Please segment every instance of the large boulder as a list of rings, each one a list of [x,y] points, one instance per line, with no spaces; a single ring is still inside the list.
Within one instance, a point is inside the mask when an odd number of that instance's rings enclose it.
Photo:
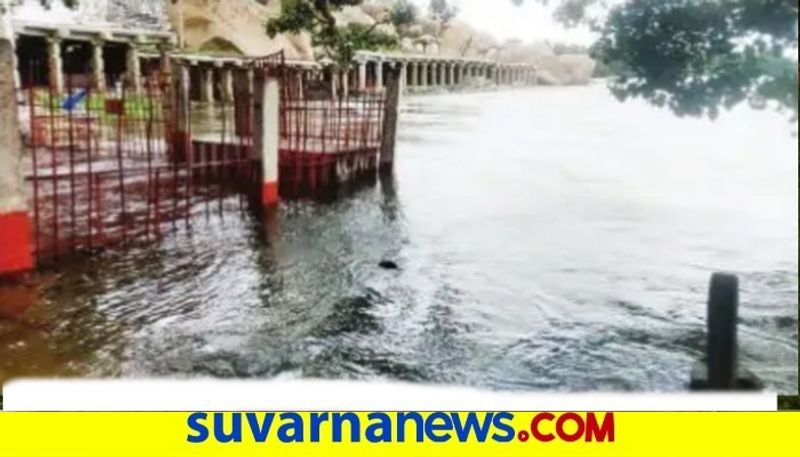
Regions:
[[[398,32],[393,24],[389,23],[382,23],[376,27],[375,31],[382,34],[391,36],[396,38],[400,38]]]
[[[363,7],[353,6],[348,6],[339,11],[334,14],[338,25],[345,26],[353,24],[367,26],[371,26],[375,24],[376,20],[364,11]]]
[[[404,26],[402,31],[404,36],[411,38],[419,38],[425,34],[424,28],[419,24],[412,24],[407,26]]]
[[[540,84],[549,85],[577,85],[586,84],[590,82],[597,63],[586,54],[569,54],[560,56],[544,56],[536,61],[537,69],[537,76]]]
[[[422,27],[422,34],[425,35],[439,36],[442,30],[440,22],[436,20],[429,18],[423,18],[418,18],[417,23]]]
[[[383,1],[370,1],[361,5],[360,9],[374,20],[378,22],[382,22],[387,20],[391,13],[393,4],[391,2]]]
[[[402,52],[407,53],[415,53],[416,51],[415,44],[413,39],[408,37],[405,37],[401,39],[400,44],[400,48]]]
[[[537,42],[526,44],[516,40],[504,42],[499,53],[499,60],[505,63],[535,63],[543,59],[556,56],[552,48],[549,44],[542,42]]]
[[[490,35],[486,33],[478,31],[468,24],[460,21],[456,21],[442,31],[441,38],[440,54],[447,57],[486,58],[490,51],[497,46],[496,40]]]
[[[588,84],[591,80],[596,68],[596,63],[588,54],[567,54],[558,57],[562,66],[563,71],[566,76],[564,84]]]
[[[309,60],[313,58],[313,51],[310,36],[304,33],[295,35],[280,35],[272,39],[266,33],[264,24],[266,19],[280,15],[280,2],[269,2],[266,6],[251,0],[184,0],[183,18],[187,48],[191,51],[198,52],[204,49],[215,50],[224,49],[226,53],[234,53],[246,56],[261,56],[284,50],[288,58]],[[167,2],[170,19],[173,23],[175,29],[179,29],[177,5]]]

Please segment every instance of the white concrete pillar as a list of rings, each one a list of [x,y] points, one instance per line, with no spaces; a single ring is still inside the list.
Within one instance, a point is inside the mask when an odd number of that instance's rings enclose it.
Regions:
[[[201,77],[200,78],[201,83],[200,92],[201,102],[206,103],[214,103],[214,86],[213,67],[209,66],[199,68]]]
[[[0,248],[0,276],[16,274],[31,270],[35,264],[32,256],[31,227],[30,217],[27,208],[22,167],[22,156],[23,150],[20,138],[20,126],[18,116],[15,86],[14,48],[12,42],[4,37],[0,37]]]
[[[97,90],[103,91],[107,89],[107,85],[105,75],[105,68],[103,54],[103,40],[94,40],[92,43],[92,81],[93,87]]]
[[[280,88],[278,78],[265,77],[260,72],[255,81],[256,89],[256,120],[256,128],[254,146],[255,152],[261,160],[262,168],[262,188],[261,197],[262,205],[266,207],[273,207],[279,204],[279,122]]]
[[[142,87],[141,66],[139,49],[136,44],[131,43],[129,46],[127,56],[127,72],[131,88],[137,94],[142,92]]]
[[[376,85],[379,90],[383,89],[384,85],[384,81],[383,62],[382,60],[378,60],[376,63]]]
[[[420,68],[420,75],[421,73],[420,86],[423,87],[427,87],[428,83],[429,72],[428,69],[428,63],[426,62],[422,62],[419,64]]]
[[[446,84],[445,78],[446,74],[446,71],[445,64],[441,62],[440,61],[437,65],[437,82],[439,86],[445,86]]]
[[[365,92],[367,85],[367,69],[366,65],[367,65],[365,61],[360,61],[357,63],[358,67],[358,88],[360,92]]]
[[[48,37],[47,41],[48,61],[49,83],[54,92],[58,93],[64,91],[64,84],[63,63],[61,51],[61,39],[57,37]]]

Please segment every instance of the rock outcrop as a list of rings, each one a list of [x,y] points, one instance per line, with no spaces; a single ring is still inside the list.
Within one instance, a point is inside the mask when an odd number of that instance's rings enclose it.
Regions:
[[[596,65],[587,54],[556,55],[551,46],[544,42],[524,43],[517,41],[498,42],[491,36],[458,19],[445,27],[437,21],[421,13],[415,23],[398,27],[388,24],[378,25],[378,31],[399,37],[399,53],[437,55],[444,57],[496,60],[506,63],[535,63],[540,70],[540,82],[544,84],[562,85],[588,83]],[[253,0],[184,0],[184,36],[189,51],[253,56],[269,54],[283,48],[290,59],[314,59],[314,51],[308,34],[278,36],[273,40],[264,33],[267,19],[280,15],[280,0],[257,1]],[[369,26],[386,21],[391,13],[393,0],[370,0],[359,6],[346,7],[335,14],[340,25],[356,24]],[[142,0],[135,2],[112,0],[112,4],[128,4],[128,15],[147,17],[146,11],[157,0]],[[170,6],[170,18],[177,27],[179,16],[174,6]],[[108,8],[121,8],[111,4]],[[131,8],[142,13],[131,12]]]
[[[296,35],[281,35],[272,39],[266,33],[265,24],[269,17],[277,17],[280,13],[280,0],[270,0],[265,4],[252,0],[183,0],[183,26],[185,43],[188,51],[222,54],[234,54],[250,56],[266,55],[284,49],[288,59],[313,59],[313,52],[310,37],[304,34]],[[181,30],[180,19],[181,15],[177,7],[170,2],[169,16],[176,29]]]
[[[503,43],[498,59],[503,62],[510,63],[533,63],[537,65],[539,82],[546,85],[572,85],[587,84],[593,76],[597,63],[586,54],[571,54],[557,55],[549,44],[544,42],[537,42],[526,44],[516,41]]]

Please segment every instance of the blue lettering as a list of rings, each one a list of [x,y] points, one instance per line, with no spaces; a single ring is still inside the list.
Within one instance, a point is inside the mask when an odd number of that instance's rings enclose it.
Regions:
[[[344,422],[350,422],[351,437],[350,442],[356,443],[360,442],[360,418],[354,413],[335,413],[333,416],[333,442],[338,443],[342,443],[342,434]]]
[[[495,432],[492,437],[495,442],[506,443],[513,441],[517,435],[512,423],[514,417],[513,414],[506,412],[501,412],[494,416],[492,421],[494,428],[505,433],[505,436]]]
[[[189,434],[187,437],[187,441],[194,444],[204,443],[209,438],[209,431],[203,422],[207,419],[207,414],[198,412],[190,415],[187,422],[189,429],[197,433],[195,435]]]
[[[367,418],[371,421],[365,433],[367,440],[371,443],[390,443],[392,440],[392,426],[391,421],[387,414],[383,413],[370,413]]]
[[[272,424],[274,420],[275,413],[266,413],[263,421],[259,423],[258,418],[255,413],[248,413],[246,415],[248,423],[254,439],[256,443],[263,443],[267,441]]]
[[[289,423],[282,423],[278,430],[278,436],[282,443],[302,443],[304,440],[303,418],[299,414],[293,413],[285,413],[280,415],[281,421],[285,421]]]
[[[471,435],[474,433],[476,440],[482,443],[486,441],[492,423],[493,413],[488,413],[481,423],[475,413],[469,413],[464,423],[461,422],[461,416],[457,414],[453,414],[454,427],[457,435],[460,442],[467,442]]]
[[[399,413],[397,418],[398,424],[397,423],[398,431],[398,442],[402,443],[406,442],[405,431],[407,421],[412,420],[416,426],[416,441],[421,444],[424,440],[424,422],[422,416],[418,413],[412,412],[410,413]]]
[[[217,441],[224,444],[234,442],[238,443],[242,441],[242,418],[240,414],[234,414],[231,416],[232,422],[232,429],[230,434],[225,432],[225,414],[219,413],[214,413],[214,435]]]
[[[321,428],[323,423],[329,420],[329,413],[312,413],[311,418],[311,442],[316,443],[320,443],[320,436]]]
[[[425,432],[429,440],[438,443],[443,443],[449,441],[452,437],[451,433],[453,429],[453,421],[450,415],[440,412],[436,412],[429,415],[425,424]],[[436,432],[446,432],[438,435]]]

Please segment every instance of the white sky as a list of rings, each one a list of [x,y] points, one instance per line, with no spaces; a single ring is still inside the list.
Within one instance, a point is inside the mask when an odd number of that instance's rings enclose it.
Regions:
[[[553,42],[588,44],[592,43],[592,35],[585,29],[567,29],[553,19],[552,6],[546,7],[533,0],[526,0],[523,5],[516,7],[511,0],[453,0],[454,4],[458,5],[460,10],[459,19],[465,21],[477,29],[490,33],[500,40],[518,38],[526,42],[541,40],[549,40]],[[427,13],[430,0],[414,0],[421,8],[421,12]]]

